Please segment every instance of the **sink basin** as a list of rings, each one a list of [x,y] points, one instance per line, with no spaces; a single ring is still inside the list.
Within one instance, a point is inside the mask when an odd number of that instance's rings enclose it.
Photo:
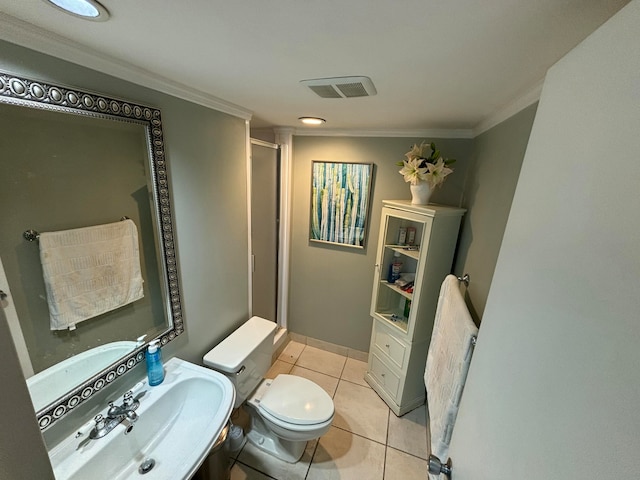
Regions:
[[[130,429],[126,421],[122,423],[104,437],[96,440],[88,440],[88,433],[93,422],[81,428],[82,436],[71,435],[49,452],[56,480],[119,480],[139,478],[146,480],[172,480],[189,479],[204,460],[228,421],[235,399],[235,392],[232,384],[227,378],[217,372],[173,357],[165,365],[166,373],[164,383],[150,388],[146,380],[131,388],[135,397],[146,391],[140,399],[140,405],[137,410],[138,419]],[[154,466],[143,476],[138,469],[145,463],[150,464],[153,459]],[[102,413],[106,416],[106,407]]]

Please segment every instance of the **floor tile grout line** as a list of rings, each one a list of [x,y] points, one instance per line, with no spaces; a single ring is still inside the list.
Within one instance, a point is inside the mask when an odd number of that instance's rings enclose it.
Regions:
[[[304,478],[305,478],[305,480],[308,478],[310,472],[311,466],[315,457],[320,441],[320,438],[318,438],[312,455],[308,466],[307,471]]]
[[[340,376],[337,376],[311,368],[308,366],[304,366],[296,362],[294,366],[305,369],[331,377],[340,380],[341,378],[342,372],[341,370]],[[343,368],[344,370],[344,365]]]
[[[285,360],[279,359],[279,358],[275,360],[278,361],[278,360],[289,365],[291,365],[295,366],[297,364],[290,362],[289,362]],[[271,366],[272,366],[276,363],[274,361]]]
[[[380,445],[386,446],[386,444],[382,442],[372,439],[363,435],[346,429],[335,425],[331,425],[331,426],[340,430],[344,432],[349,433],[356,436],[366,440],[368,440]]]
[[[389,447],[389,440],[390,420],[391,410],[389,409],[387,413],[386,427],[385,444],[385,449],[383,465],[383,472],[382,479],[384,480],[386,473],[387,452]]]
[[[349,357],[343,357],[345,358],[340,374],[339,378],[342,379],[342,376],[346,367],[347,359]]]
[[[387,444],[386,446],[396,451],[407,455],[419,460],[421,460],[428,463],[428,459],[421,457],[409,452],[407,452],[401,449]]]
[[[243,462],[239,460],[236,460],[237,463],[241,463],[243,465],[264,475],[270,479],[276,480],[280,480],[276,478],[261,470],[260,469],[248,464]]]
[[[304,366],[298,363],[299,357],[294,364],[281,360],[282,361],[291,365],[325,375],[334,378],[347,381],[353,384],[359,385],[364,387],[371,388],[369,385],[360,384],[350,380],[343,377],[346,367],[346,360],[348,360],[348,357],[343,357],[345,358],[345,362],[342,368],[339,376],[332,375],[332,374],[317,370],[308,366]]]
[[[395,446],[389,445],[388,440],[388,434],[387,437],[386,443],[381,442],[370,438],[358,433],[351,431],[339,426],[333,425],[331,426],[340,430],[381,445],[391,448],[397,451],[408,455],[420,460],[427,461],[427,459],[406,451],[401,448]]]
[[[388,445],[389,443],[390,424],[390,419],[391,411],[389,408],[389,410],[387,413],[387,422],[386,435],[386,439],[385,444]]]
[[[304,370],[307,370],[327,376],[332,378],[333,379],[340,380],[341,378],[327,373],[316,370],[307,366],[303,366],[297,364],[292,366],[297,367]]]
[[[385,444],[384,457],[382,465],[382,480],[386,479],[385,478],[386,472],[387,452],[389,446]]]
[[[355,385],[372,390],[374,390],[368,385],[363,385],[347,379],[341,378],[339,379],[349,383],[353,385]]]

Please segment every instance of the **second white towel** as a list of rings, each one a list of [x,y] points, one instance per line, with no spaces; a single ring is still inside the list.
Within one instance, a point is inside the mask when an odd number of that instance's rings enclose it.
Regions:
[[[128,304],[143,297],[143,280],[141,275],[137,229],[134,222],[128,219],[123,221],[107,224],[62,231],[41,233],[39,239],[41,260],[50,315],[50,330],[74,329],[76,324]]]
[[[473,350],[472,338],[477,336],[478,330],[472,319],[459,286],[458,278],[449,274],[442,284],[436,312],[435,321],[427,358],[424,378],[426,387],[431,439],[431,453],[439,458],[443,462],[447,462],[449,446]]]

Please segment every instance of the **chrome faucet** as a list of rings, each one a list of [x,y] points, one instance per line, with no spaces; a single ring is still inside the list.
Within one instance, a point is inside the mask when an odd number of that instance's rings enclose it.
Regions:
[[[95,425],[89,434],[89,439],[98,439],[103,437],[113,430],[116,426],[125,421],[128,423],[126,433],[130,431],[134,423],[138,420],[138,416],[135,411],[140,405],[140,398],[145,395],[146,391],[141,391],[134,399],[132,391],[128,391],[124,396],[122,405],[115,405],[113,401],[108,403],[110,404],[105,417],[101,414],[94,416]]]
[[[109,402],[109,408],[107,412],[107,418],[109,419],[122,421],[126,419],[133,423],[137,420],[138,417],[135,411],[139,406],[139,397],[133,398],[132,392],[130,391],[123,396],[123,404],[117,407],[113,402]]]

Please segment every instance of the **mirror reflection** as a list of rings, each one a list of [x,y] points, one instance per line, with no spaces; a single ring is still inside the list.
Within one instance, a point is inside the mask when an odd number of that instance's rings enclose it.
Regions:
[[[0,287],[7,295],[2,302],[43,429],[117,376],[125,373],[143,359],[143,344],[160,336],[163,344],[183,332],[162,132],[159,111],[133,104],[3,74],[0,78],[0,152],[0,203],[3,207],[0,235]],[[54,330],[51,304],[51,284],[46,289],[41,258],[43,247],[38,240],[30,242],[23,235],[26,230],[66,233],[74,229],[115,224],[125,217],[136,233],[143,294],[140,298],[119,305],[113,289],[100,290],[100,300],[90,297],[90,310],[100,301],[111,302],[114,308],[94,310],[87,320]]]

